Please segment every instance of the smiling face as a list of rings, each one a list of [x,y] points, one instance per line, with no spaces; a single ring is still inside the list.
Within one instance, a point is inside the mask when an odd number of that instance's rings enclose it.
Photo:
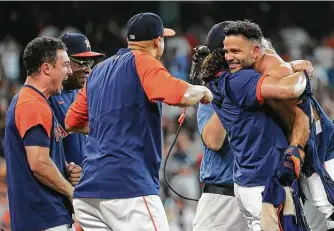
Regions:
[[[70,90],[79,89],[83,88],[83,87],[86,82],[88,77],[91,72],[91,69],[94,63],[94,59],[93,61],[92,58],[76,58],[70,57],[71,62],[70,63],[71,68],[73,73],[68,76],[68,79],[63,82],[64,88]]]
[[[247,68],[253,66],[255,62],[256,58],[258,54],[259,47],[255,45],[252,41],[248,40],[242,36],[240,35],[231,35],[225,37],[224,44],[225,58],[231,72],[235,72],[243,68]]]
[[[49,89],[51,94],[60,94],[63,89],[63,87],[62,82],[68,78],[68,76],[72,74],[72,71],[70,65],[70,60],[65,50],[57,50],[57,60],[55,64],[45,63],[43,64],[48,71],[49,81],[50,79],[50,85]]]

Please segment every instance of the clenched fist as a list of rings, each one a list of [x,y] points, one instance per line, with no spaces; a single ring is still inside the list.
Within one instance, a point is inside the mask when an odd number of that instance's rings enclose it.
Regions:
[[[79,181],[81,175],[82,169],[78,164],[77,166],[74,162],[70,162],[67,167],[68,169],[69,176],[69,180],[73,186],[77,185],[77,184]]]

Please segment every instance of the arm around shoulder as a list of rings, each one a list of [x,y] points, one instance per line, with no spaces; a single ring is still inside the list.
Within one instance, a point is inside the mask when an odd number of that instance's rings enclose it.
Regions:
[[[295,98],[299,97],[304,91],[306,87],[306,78],[304,72],[297,72],[295,73],[290,75],[283,78],[279,78],[267,76],[263,76],[261,77],[262,81],[259,88],[260,92],[259,92],[261,95],[263,99],[276,99],[283,100]]]

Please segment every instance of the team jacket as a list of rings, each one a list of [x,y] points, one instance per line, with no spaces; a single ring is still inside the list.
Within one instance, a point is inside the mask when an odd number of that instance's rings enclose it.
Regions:
[[[76,100],[70,109],[66,117],[66,124],[71,127],[75,127],[87,125],[87,117],[90,131],[86,148],[86,157],[83,162],[83,171],[79,182],[75,189],[74,197],[81,198],[129,198],[147,195],[157,195],[159,191],[159,171],[161,160],[162,145],[161,118],[161,101],[171,105],[177,105],[181,100],[188,87],[187,83],[171,76],[162,63],[149,55],[140,51],[135,51],[128,49],[120,49],[117,54],[99,64],[93,69],[86,86],[78,95]]]

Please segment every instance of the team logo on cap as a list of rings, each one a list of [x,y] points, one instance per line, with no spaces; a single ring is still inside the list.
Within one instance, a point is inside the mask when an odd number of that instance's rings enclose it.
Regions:
[[[88,49],[89,48],[91,47],[89,42],[87,38],[85,41],[85,43]]]
[[[129,35],[130,39],[135,39],[135,35],[130,35],[130,37]]]

